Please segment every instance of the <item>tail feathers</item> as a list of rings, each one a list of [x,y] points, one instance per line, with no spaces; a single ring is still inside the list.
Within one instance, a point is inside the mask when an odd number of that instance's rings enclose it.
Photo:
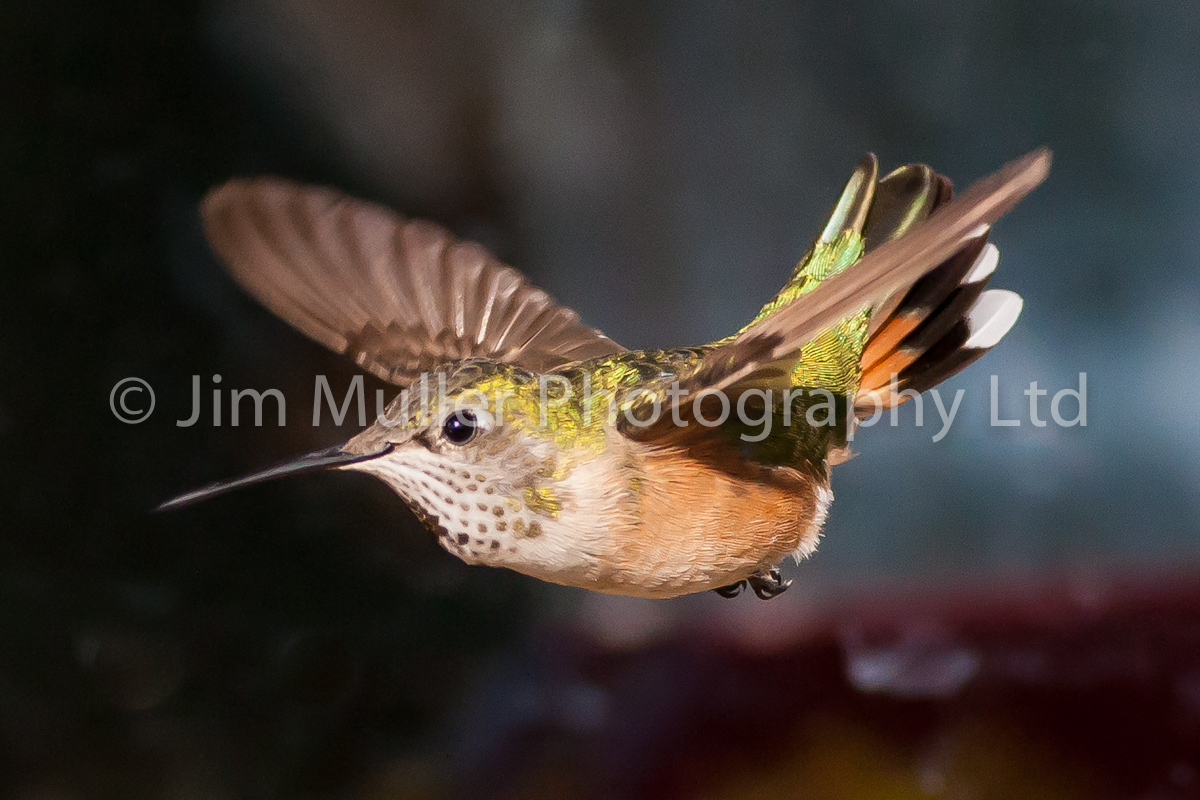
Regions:
[[[808,387],[855,394],[854,413],[861,418],[879,405],[877,391],[886,387],[885,407],[904,402],[899,392],[924,390],[961,369],[999,341],[1021,311],[1021,299],[1012,293],[983,290],[997,263],[997,251],[986,242],[990,226],[1047,177],[1052,154],[1043,148],[1011,162],[952,201],[950,182],[921,164],[905,167],[878,181],[876,159],[868,155],[860,164],[812,251],[799,263],[787,285],[737,334],[703,347],[700,362],[687,380],[689,393],[739,392],[744,389]],[[624,431],[642,442],[682,428],[660,424]],[[678,396],[666,402],[658,419],[672,419],[683,406]]]
[[[910,164],[896,169],[880,180],[864,233],[868,251],[902,235],[929,216],[936,208],[948,202],[952,194],[951,181],[922,164]],[[873,335],[882,322],[890,318],[905,295],[903,289],[887,298],[874,309],[867,335]]]
[[[1014,309],[1019,313],[1019,298],[1009,293],[989,293],[984,290],[998,264],[999,250],[988,241],[989,225],[965,235],[961,246],[935,268],[881,301],[868,315],[848,319],[818,335],[802,349],[799,365],[779,364],[778,376],[795,384],[843,391],[857,386],[856,413],[861,417],[872,413],[881,401],[884,408],[899,404],[966,366],[997,342],[1016,318],[1007,316]],[[800,262],[787,286],[765,306],[748,328],[778,312],[875,249],[904,236],[951,201],[953,193],[950,181],[924,164],[907,164],[877,180],[877,160],[870,154],[862,160],[842,194],[813,250]],[[976,344],[992,336],[996,339],[985,346]]]
[[[982,280],[959,286],[934,314],[865,373],[855,403],[856,416],[863,418],[881,409],[899,405],[914,396],[934,387],[972,363],[997,344],[1014,325],[1023,307],[1022,297],[1008,290],[982,290]],[[964,308],[965,298],[971,298]]]
[[[917,223],[927,218],[934,209],[948,200],[950,193],[949,181],[924,164],[909,164],[892,171],[878,182],[865,222],[863,232],[867,249],[871,250],[887,241],[900,237]]]
[[[877,388],[878,384],[873,374],[878,366],[905,352],[918,356],[940,339],[961,316],[982,291],[998,260],[998,250],[986,241],[986,233],[971,242],[954,256],[919,280],[907,291],[891,313],[878,324],[868,340],[860,361],[864,373],[859,385],[866,389]]]
[[[996,344],[1015,322],[1023,304],[1019,296],[1007,291],[985,291],[988,280],[999,264],[999,250],[987,240],[991,228],[984,226],[945,262],[877,305],[868,327],[868,338],[860,360],[861,376],[854,410],[860,418],[901,403],[958,372]],[[867,249],[904,234],[912,224],[935,213],[953,195],[949,180],[918,164],[900,169],[880,181],[878,195],[866,229]],[[906,202],[888,203],[893,194]],[[889,204],[903,212],[894,214]]]

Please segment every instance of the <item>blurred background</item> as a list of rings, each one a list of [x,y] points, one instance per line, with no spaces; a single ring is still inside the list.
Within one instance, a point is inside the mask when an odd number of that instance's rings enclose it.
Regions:
[[[746,3],[424,0],[182,0],[173,3],[51,0],[0,4],[0,444],[0,792],[15,798],[620,798],[1200,797],[1200,416],[1200,314],[1200,4],[1093,1]],[[859,156],[874,150],[885,168],[922,160],[964,185],[1042,143],[1057,153],[1051,179],[996,228],[1003,261],[994,283],[1026,297],[1024,317],[1000,347],[947,386],[965,391],[954,428],[938,443],[934,409],[859,433],[856,458],[835,472],[835,505],[818,555],[784,571],[796,584],[772,603],[704,595],[663,602],[610,599],[460,563],[442,551],[390,492],[365,477],[330,473],[263,486],[166,516],[147,511],[175,493],[344,440],[353,429],[306,424],[316,373],[344,388],[356,371],[254,305],[221,271],[201,237],[195,208],[205,189],[232,176],[271,173],[335,186],[475,237],[626,346],[697,344],[735,331],[775,292],[811,241]],[[193,374],[230,388],[281,389],[289,401],[289,426],[175,426],[190,414]],[[1087,427],[1032,426],[1024,388],[1075,389],[1087,372]],[[155,387],[156,413],[139,426],[119,423],[107,406],[112,385],[134,375]],[[1022,426],[989,426],[989,376],[998,376],[1000,414]]]

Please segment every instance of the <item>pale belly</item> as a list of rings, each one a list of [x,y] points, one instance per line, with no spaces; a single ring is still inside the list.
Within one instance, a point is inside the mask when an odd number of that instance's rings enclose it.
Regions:
[[[713,466],[711,461],[652,450],[632,450],[620,439],[617,446],[579,461],[562,477],[537,482],[521,471],[476,472],[452,467],[432,455],[409,451],[403,458],[382,458],[355,464],[352,468],[375,475],[394,487],[437,531],[441,546],[468,563],[508,568],[545,581],[606,593],[651,598],[665,598],[727,586],[792,557],[803,557],[815,548],[831,497],[827,482],[790,470],[744,470],[739,476]]]
[[[612,471],[602,471],[594,481],[578,481],[564,501],[568,505],[562,518],[545,527],[551,541],[558,540],[557,556],[503,565],[546,581],[612,594],[652,598],[666,598],[730,585],[792,557],[801,558],[815,549],[832,495],[826,483],[787,469],[758,476],[733,476],[702,461],[652,456],[641,461],[635,478],[615,482]]]

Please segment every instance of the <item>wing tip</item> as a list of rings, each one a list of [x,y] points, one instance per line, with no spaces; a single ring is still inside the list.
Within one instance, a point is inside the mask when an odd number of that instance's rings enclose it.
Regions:
[[[1021,177],[1022,183],[1029,187],[1024,191],[1030,191],[1039,185],[1048,177],[1053,161],[1053,151],[1047,146],[1043,145],[1018,159],[1012,165],[1012,173]]]

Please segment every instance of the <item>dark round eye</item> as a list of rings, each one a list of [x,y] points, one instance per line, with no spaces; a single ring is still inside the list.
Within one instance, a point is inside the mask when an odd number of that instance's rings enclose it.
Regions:
[[[469,410],[460,410],[450,415],[443,424],[442,434],[451,444],[464,445],[472,440],[478,432],[478,423],[475,414]]]

